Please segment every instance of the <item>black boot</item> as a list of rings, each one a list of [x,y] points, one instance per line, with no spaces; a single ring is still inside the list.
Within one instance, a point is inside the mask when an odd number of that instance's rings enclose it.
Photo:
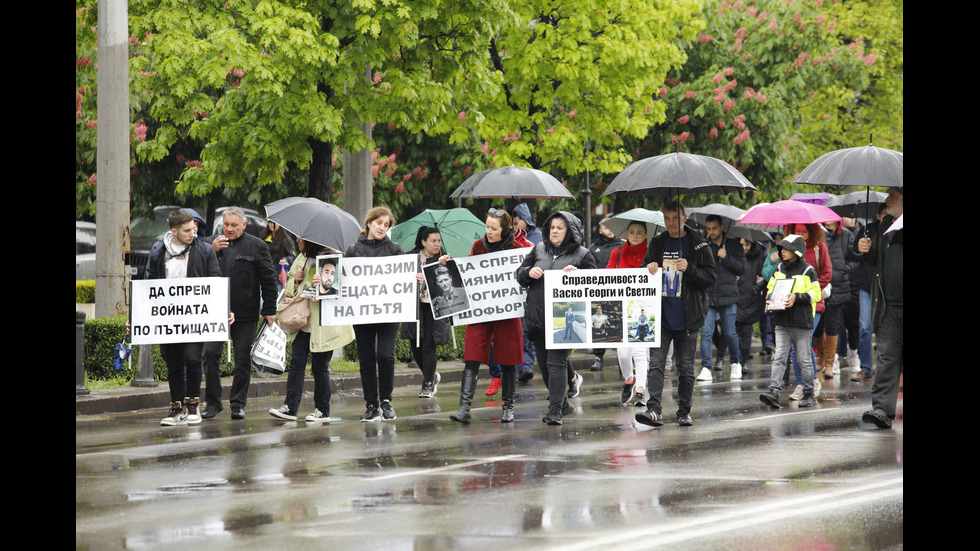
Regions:
[[[514,421],[514,402],[516,391],[516,371],[514,367],[502,366],[501,386],[503,403],[501,421],[503,423],[509,423]]]
[[[468,369],[464,369],[462,379],[460,394],[460,403],[459,410],[454,414],[450,416],[451,420],[462,423],[467,424],[471,423],[471,417],[470,410],[476,387],[477,381],[477,371]]]

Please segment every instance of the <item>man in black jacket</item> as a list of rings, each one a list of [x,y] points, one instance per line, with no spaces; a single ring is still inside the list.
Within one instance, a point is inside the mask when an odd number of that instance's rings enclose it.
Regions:
[[[745,273],[746,265],[744,250],[735,240],[729,239],[722,226],[722,219],[716,215],[710,215],[704,220],[708,235],[708,243],[714,256],[717,277],[713,285],[708,289],[709,307],[701,332],[701,340],[700,351],[702,368],[696,380],[712,380],[712,342],[717,318],[719,318],[724,342],[728,347],[731,366],[730,379],[741,379],[741,363],[739,341],[736,331],[736,323],[738,296],[738,280]],[[722,350],[719,342],[719,357]]]
[[[716,279],[716,270],[711,249],[706,239],[684,225],[686,218],[684,207],[677,201],[668,201],[664,207],[664,219],[667,230],[650,240],[644,262],[651,274],[656,274],[662,268],[671,272],[671,293],[662,294],[660,334],[656,337],[660,347],[651,350],[647,384],[647,390],[650,394],[646,410],[635,415],[637,422],[655,427],[664,424],[661,410],[664,382],[664,368],[669,345],[674,342],[679,377],[677,422],[684,427],[694,425],[690,413],[692,406],[695,377],[694,364],[698,335],[708,311],[707,292]]]
[[[169,215],[170,231],[153,246],[144,273],[144,279],[159,279],[213,277],[220,277],[222,273],[210,246],[196,239],[196,225],[192,215],[182,210],[176,210]],[[167,365],[171,399],[170,413],[160,423],[166,426],[202,423],[198,408],[202,375],[201,351],[204,343],[200,342],[160,344],[161,353]]]
[[[231,327],[231,338],[234,356],[234,374],[229,399],[232,410],[231,419],[243,419],[251,373],[250,349],[256,335],[261,306],[261,318],[271,326],[275,322],[277,289],[277,276],[268,247],[264,241],[245,232],[247,222],[243,211],[237,207],[231,207],[223,213],[223,234],[208,239],[216,252],[222,273],[230,278],[231,300],[230,305],[236,321]],[[205,344],[204,351],[207,407],[201,417],[212,418],[223,409],[221,402],[220,360],[223,343],[214,342]]]

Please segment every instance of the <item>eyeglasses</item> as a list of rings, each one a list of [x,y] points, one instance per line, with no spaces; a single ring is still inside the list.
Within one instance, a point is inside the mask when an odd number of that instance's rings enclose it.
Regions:
[[[491,215],[501,219],[505,217],[507,214],[506,210],[494,208],[490,208],[488,211],[488,215]]]

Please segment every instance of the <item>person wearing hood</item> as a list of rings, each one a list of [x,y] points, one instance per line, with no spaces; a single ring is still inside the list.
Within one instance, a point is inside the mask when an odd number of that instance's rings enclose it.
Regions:
[[[695,379],[694,366],[698,334],[708,313],[708,290],[716,279],[716,267],[708,240],[685,225],[686,215],[683,205],[676,200],[668,200],[663,209],[666,230],[650,240],[643,262],[650,273],[655,275],[664,267],[665,288],[670,290],[662,295],[660,335],[655,336],[661,347],[651,350],[647,382],[648,399],[645,410],[634,415],[637,422],[656,427],[663,425],[662,408],[662,396],[667,355],[672,343],[677,357],[676,364],[679,377],[677,419],[681,426],[693,426],[691,415]]]
[[[785,236],[778,246],[782,260],[766,287],[767,291],[766,302],[775,324],[775,350],[773,355],[769,391],[759,396],[761,401],[772,408],[780,408],[779,397],[791,347],[802,351],[809,348],[817,305],[821,299],[818,272],[804,260],[806,245],[802,236],[790,234]],[[811,407],[817,404],[814,393],[813,376],[814,365],[809,354],[801,353],[798,358],[801,369],[802,397],[798,407]],[[778,280],[793,279],[792,287],[779,304],[772,294]]]
[[[520,317],[503,319],[467,325],[464,340],[464,367],[460,392],[460,403],[458,411],[449,417],[453,421],[469,425],[472,419],[470,411],[476,388],[480,364],[490,364],[491,345],[495,361],[500,364],[501,373],[502,409],[501,423],[514,422],[514,403],[516,391],[516,366],[523,361],[522,324]],[[486,234],[472,244],[469,257],[510,249],[526,247],[515,241],[511,217],[504,209],[490,208],[486,217]],[[443,264],[449,259],[449,255],[445,255],[438,260]]]
[[[611,255],[613,251],[618,249],[624,245],[626,241],[616,236],[605,224],[611,217],[606,216],[599,223],[597,232],[598,234],[597,238],[592,244],[590,250],[595,259],[596,265],[601,268],[607,266]],[[595,357],[590,370],[595,371],[601,371],[603,367],[603,361],[606,348],[597,348],[592,351]]]
[[[539,367],[549,394],[549,411],[542,421],[552,425],[562,425],[562,417],[573,410],[567,403],[568,359],[570,351],[566,349],[547,350],[546,345],[545,320],[544,274],[546,270],[561,270],[566,272],[578,269],[596,269],[595,257],[582,244],[582,226],[580,220],[571,213],[560,211],[549,216],[544,226],[548,232],[548,239],[535,246],[515,273],[519,285],[528,288],[525,305],[525,332],[534,343]]]
[[[367,411],[361,417],[360,421],[396,420],[396,414],[391,402],[394,383],[394,349],[399,327],[399,322],[381,322],[355,325],[354,330],[356,337],[360,376]],[[377,206],[366,214],[364,227],[356,242],[350,245],[345,253],[345,257],[373,257],[396,256],[405,254],[401,246],[388,237],[387,232],[396,222],[392,211],[386,206]]]
[[[154,245],[144,273],[144,279],[162,279],[208,277],[223,277],[217,258],[210,245],[196,238],[196,227],[192,214],[177,209],[169,215],[170,230]],[[202,418],[198,410],[203,376],[202,362],[203,342],[164,344],[160,345],[162,355],[167,365],[170,394],[170,409],[167,416],[160,423],[165,426],[188,424],[201,424]],[[234,316],[232,312],[230,320],[233,324]]]
[[[542,232],[534,224],[529,208],[526,203],[519,203],[513,210],[513,217],[514,227],[518,230],[523,230],[526,234],[526,238],[533,246],[542,242]]]
[[[622,405],[627,405],[631,399],[636,398],[635,405],[642,407],[646,405],[645,394],[645,376],[648,371],[649,361],[649,348],[641,341],[637,346],[617,348],[618,361],[624,382],[621,398]],[[606,266],[607,269],[625,268],[638,268],[643,266],[643,262],[647,249],[647,227],[644,222],[634,221],[627,226],[627,242],[621,247],[613,251]],[[647,323],[644,315],[639,324]],[[636,384],[637,374],[641,379],[640,384]],[[638,326],[638,334],[641,332]]]

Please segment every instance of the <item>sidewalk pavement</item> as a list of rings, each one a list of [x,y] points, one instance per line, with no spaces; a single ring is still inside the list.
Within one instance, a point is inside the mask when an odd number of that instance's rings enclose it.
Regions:
[[[96,415],[152,409],[166,409],[170,403],[169,388],[166,381],[159,381],[156,387],[123,386],[114,388],[90,390],[88,394],[76,394],[76,415]],[[270,397],[275,395],[286,397],[286,377],[285,373],[277,377],[260,378],[253,372],[248,394],[249,399]],[[395,389],[408,387],[418,390],[422,383],[422,375],[419,369],[403,362],[396,363],[394,385]],[[351,372],[334,372],[331,376],[332,392],[354,391],[361,392],[361,384],[358,371]],[[437,369],[441,376],[441,384],[450,383],[459,383],[462,378],[463,362],[458,360],[452,361],[439,361]],[[226,406],[232,381],[232,376],[222,377],[223,398]],[[303,390],[312,394],[314,380],[308,372]]]

